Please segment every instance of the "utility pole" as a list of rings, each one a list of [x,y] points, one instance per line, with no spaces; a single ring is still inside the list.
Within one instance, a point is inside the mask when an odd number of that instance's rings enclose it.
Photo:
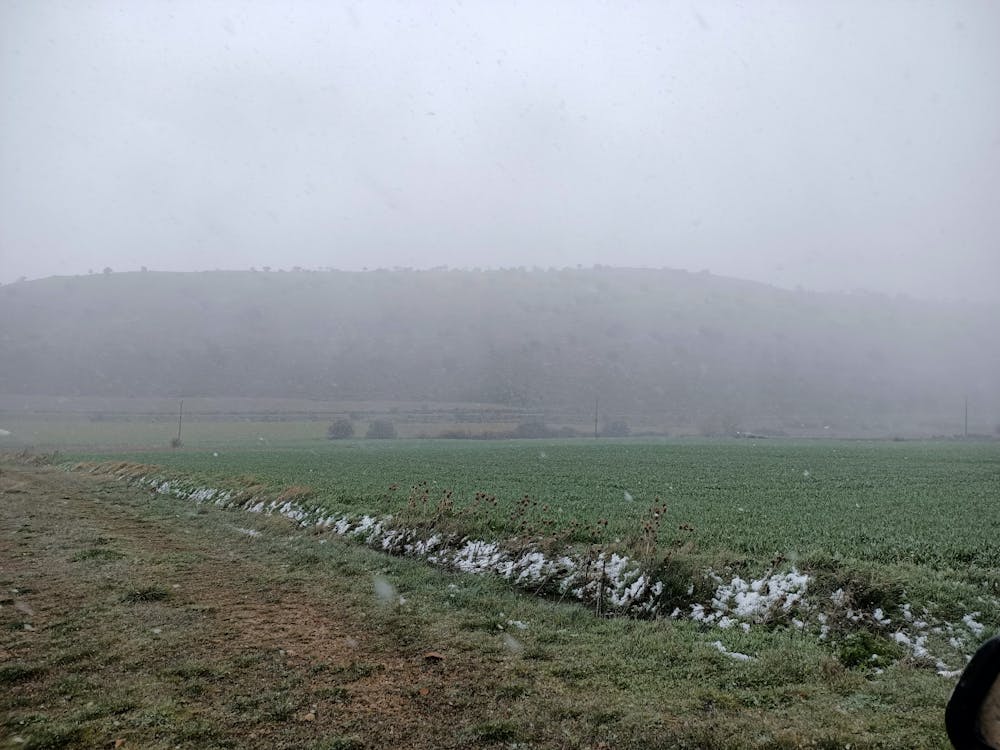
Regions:
[[[599,432],[598,424],[599,404],[599,397],[595,397],[595,404],[594,427],[594,439],[598,438]]]
[[[179,407],[178,428],[177,439],[176,437],[177,443],[179,446],[181,442],[181,434],[183,411],[183,399],[181,399]]]
[[[964,405],[964,437],[968,439],[968,399],[966,395]]]

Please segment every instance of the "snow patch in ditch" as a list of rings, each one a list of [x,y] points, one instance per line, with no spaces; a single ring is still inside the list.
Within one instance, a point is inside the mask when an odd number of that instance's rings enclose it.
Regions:
[[[622,615],[648,617],[660,615],[660,598],[665,588],[662,581],[652,579],[635,560],[617,553],[603,553],[589,558],[567,555],[549,556],[532,546],[513,551],[495,542],[435,533],[423,539],[419,530],[393,527],[391,517],[328,515],[292,502],[255,497],[236,503],[234,493],[208,487],[191,487],[159,477],[147,476],[136,479],[123,474],[119,477],[180,499],[212,503],[220,507],[236,507],[250,512],[284,516],[302,527],[316,527],[393,554],[422,558],[433,564],[469,573],[497,575],[519,586],[538,591],[544,589],[587,602],[600,602],[602,611]],[[718,584],[709,603],[692,603],[687,613],[676,607],[668,616],[726,630],[738,627],[745,632],[779,618],[798,629],[814,631],[822,641],[832,632],[828,615],[821,603],[807,599],[811,577],[795,569],[748,580],[736,576],[728,581],[709,569],[704,576]],[[850,608],[847,594],[842,589],[832,593],[826,606],[851,622],[881,631],[917,660],[932,663],[938,674],[950,679],[961,673],[930,652],[929,639],[951,647],[951,657],[967,662],[985,633],[985,625],[974,618],[981,616],[979,610],[965,615],[960,623],[932,623],[926,607],[918,617],[908,602],[901,606],[902,621],[895,624],[880,607],[870,612]],[[711,644],[727,656],[744,662],[754,657],[726,650],[720,640]],[[252,536],[260,533],[249,529],[237,529]]]

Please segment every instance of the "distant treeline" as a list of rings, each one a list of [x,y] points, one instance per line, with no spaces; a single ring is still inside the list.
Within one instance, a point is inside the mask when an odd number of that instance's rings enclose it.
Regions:
[[[970,418],[991,429],[1000,417],[1000,317],[996,308],[932,303],[873,295],[794,292],[754,283],[679,270],[599,269],[464,271],[117,273],[22,282],[0,287],[0,393],[114,396],[229,396],[486,403],[592,420],[596,409],[601,423],[620,422],[636,431],[646,425],[695,425],[703,433],[764,432],[799,423],[842,432],[872,422],[940,431],[945,424],[961,429],[964,398],[970,398]]]

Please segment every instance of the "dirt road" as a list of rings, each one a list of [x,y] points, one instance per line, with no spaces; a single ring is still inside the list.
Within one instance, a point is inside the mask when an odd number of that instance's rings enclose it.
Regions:
[[[39,466],[0,466],[0,735],[10,747],[245,747],[256,748],[465,747],[509,740],[499,688],[504,664],[436,641],[433,627],[380,606],[371,594],[375,554],[330,540],[322,544],[282,519],[248,518],[236,513],[184,505],[111,480]]]

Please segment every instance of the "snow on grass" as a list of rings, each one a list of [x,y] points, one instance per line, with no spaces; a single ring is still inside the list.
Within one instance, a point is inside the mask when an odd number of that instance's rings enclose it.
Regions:
[[[966,614],[962,619],[963,623],[967,626],[974,636],[978,637],[982,636],[984,629],[984,625],[976,621],[974,618],[980,616],[981,613],[977,611],[970,614]]]
[[[808,588],[809,576],[792,569],[790,572],[774,574],[765,578],[747,581],[735,576],[729,583],[718,587],[711,602],[714,612],[706,618],[725,617],[728,621],[733,619],[753,623],[765,622],[776,608],[787,613],[798,603],[802,601]]]
[[[612,551],[590,556],[568,553],[552,556],[529,544],[512,550],[498,542],[437,533],[427,536],[418,530],[394,526],[392,517],[325,515],[319,510],[260,496],[245,498],[220,489],[192,486],[158,476],[135,477],[120,475],[172,497],[271,515],[281,515],[304,527],[313,527],[347,537],[392,554],[422,558],[431,563],[469,573],[497,575],[521,587],[558,594],[593,603],[604,613],[644,617],[661,616],[661,597],[666,587],[633,559]],[[978,610],[965,615],[959,623],[935,622],[926,607],[918,616],[909,602],[900,606],[898,617],[892,617],[880,606],[869,612],[851,607],[849,595],[840,588],[827,597],[809,596],[811,576],[794,568],[746,580],[738,576],[726,580],[713,570],[703,570],[704,577],[717,585],[709,602],[691,602],[686,610],[676,606],[669,616],[675,619],[688,619],[706,627],[749,632],[752,627],[780,623],[814,633],[821,641],[834,638],[834,622],[847,622],[880,632],[904,649],[914,660],[932,665],[945,678],[959,673],[942,659],[966,663],[986,632]],[[751,656],[727,651],[718,640],[712,645],[733,659],[746,660]],[[237,529],[251,537],[259,533],[251,529]],[[686,592],[693,597],[694,584]]]
[[[423,558],[432,563],[470,573],[497,575],[517,585],[538,590],[544,588],[585,601],[601,600],[603,611],[625,614],[655,615],[659,608],[658,598],[664,589],[662,582],[653,580],[644,573],[639,563],[619,553],[604,553],[591,557],[564,555],[550,556],[530,545],[517,549],[508,549],[497,542],[435,533],[424,539],[417,530],[395,527],[389,517],[325,515],[291,501],[282,502],[257,496],[237,502],[231,493],[205,487],[192,487],[160,477],[142,477],[135,481],[162,494],[197,502],[213,501],[224,508],[234,506],[250,512],[286,517],[303,527],[312,526],[361,541],[369,546],[394,554]]]
[[[726,649],[722,642],[717,640],[709,644],[714,647],[721,653],[726,656],[738,661],[749,661],[753,659],[751,656],[743,653],[730,651]]]

